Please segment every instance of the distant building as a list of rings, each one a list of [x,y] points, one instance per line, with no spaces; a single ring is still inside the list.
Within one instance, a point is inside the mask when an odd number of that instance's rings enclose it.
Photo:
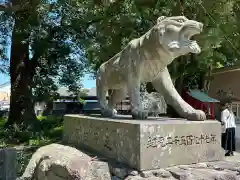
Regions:
[[[221,100],[219,101],[229,98],[232,100],[232,110],[234,113],[237,118],[238,116],[239,122],[240,120],[240,80],[240,64],[238,64],[230,67],[226,67],[215,69],[212,73],[213,79],[210,84],[209,95],[214,98]],[[220,113],[220,109],[218,105],[218,107],[216,110],[219,114]]]
[[[0,86],[0,101],[10,101],[10,97],[11,87],[10,82],[6,82],[8,83],[5,83],[1,85]]]
[[[0,111],[9,111],[10,107],[10,95],[11,87],[10,82],[6,82],[8,83],[1,84],[0,87]]]
[[[80,97],[86,102],[83,104],[81,103],[77,100],[73,100],[73,96],[72,95],[68,90],[69,89],[65,87],[61,87],[58,91],[60,98],[57,100],[53,102],[53,113],[56,114],[75,113],[80,113],[92,111],[96,111],[95,112],[100,110],[98,101],[96,95],[96,88],[84,89],[87,93],[86,92],[86,96]]]
[[[75,101],[71,100],[71,93],[68,92],[67,88],[64,87],[60,88],[59,88],[58,92],[61,98],[53,102],[53,113],[59,114],[70,113],[100,113],[100,108],[98,100],[97,101],[96,89],[95,87],[88,89],[83,89],[87,91],[87,92],[86,96],[80,98],[84,99],[85,103],[83,104],[79,103],[79,101]],[[130,109],[130,106],[128,98],[127,98],[116,105],[116,109],[117,109],[119,113],[128,113]]]
[[[0,101],[9,101],[10,99],[10,93],[0,91]]]

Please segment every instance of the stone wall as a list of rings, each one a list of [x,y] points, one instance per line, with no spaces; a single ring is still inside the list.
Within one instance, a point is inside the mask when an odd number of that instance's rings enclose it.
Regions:
[[[16,180],[16,150],[12,148],[4,148],[0,149],[0,180]]]

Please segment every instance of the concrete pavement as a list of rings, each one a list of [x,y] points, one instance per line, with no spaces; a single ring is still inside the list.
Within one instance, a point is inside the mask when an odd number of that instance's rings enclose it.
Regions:
[[[239,152],[235,152],[234,155],[235,156],[226,157],[225,159],[228,161],[235,161],[240,162],[240,153]]]

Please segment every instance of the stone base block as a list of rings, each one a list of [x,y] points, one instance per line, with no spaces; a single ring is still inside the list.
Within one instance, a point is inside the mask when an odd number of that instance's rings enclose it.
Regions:
[[[162,118],[143,120],[132,120],[130,116],[121,116],[115,119],[103,118],[99,116],[66,115],[64,118],[63,137],[64,142],[78,146],[84,146],[93,149],[95,152],[100,153],[106,157],[113,159],[119,162],[141,171],[146,170],[164,168],[176,165],[185,164],[190,164],[202,162],[221,160],[225,157],[221,145],[221,127],[219,122],[210,120],[202,122],[196,121],[189,121],[182,119]]]

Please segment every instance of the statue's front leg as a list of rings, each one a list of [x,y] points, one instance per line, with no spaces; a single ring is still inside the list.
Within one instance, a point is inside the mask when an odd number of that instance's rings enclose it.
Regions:
[[[159,92],[163,94],[165,101],[175,109],[181,117],[186,118],[190,120],[205,120],[206,118],[206,116],[204,112],[200,110],[197,110],[192,107],[186,102],[184,101],[175,88],[172,81],[169,73],[167,67],[161,72],[160,72],[158,76],[152,83],[155,89]]]
[[[147,119],[148,112],[144,111],[140,97],[140,81],[138,79],[134,78],[129,78],[128,81],[128,92],[130,99],[130,103],[132,115],[133,120],[134,119],[141,119],[139,120]]]

